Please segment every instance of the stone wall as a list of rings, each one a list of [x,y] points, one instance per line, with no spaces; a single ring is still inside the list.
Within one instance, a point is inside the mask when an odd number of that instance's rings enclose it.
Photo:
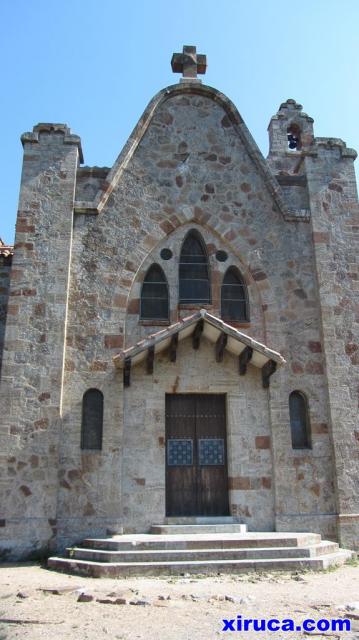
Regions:
[[[358,258],[359,252],[359,208],[353,162],[357,154],[340,140],[320,138],[306,159],[306,166],[312,213],[312,228],[320,303],[323,346],[327,384],[329,423],[335,458],[335,485],[337,500],[339,538],[342,545],[351,548],[359,548],[359,434],[358,415],[359,367],[358,327],[359,319],[358,306],[359,276]]]
[[[197,83],[184,83],[162,90],[150,104],[112,169],[78,168],[78,140],[62,126],[42,126],[24,138],[25,155],[9,311],[2,387],[5,447],[0,467],[0,484],[5,511],[0,516],[3,549],[16,546],[16,554],[51,543],[61,548],[89,535],[103,535],[124,526],[135,531],[146,528],[154,517],[161,519],[164,514],[164,403],[166,391],[227,393],[230,500],[233,515],[241,516],[252,529],[315,530],[335,538],[337,508],[353,509],[354,461],[348,457],[355,438],[354,413],[348,401],[345,421],[333,418],[340,404],[355,397],[348,365],[356,365],[355,336],[342,338],[340,322],[354,320],[355,255],[344,243],[355,230],[347,195],[339,192],[337,176],[323,199],[321,185],[328,170],[320,152],[316,157],[286,152],[287,116],[303,123],[303,142],[308,148],[313,142],[312,120],[291,100],[272,121],[270,165],[282,177],[275,180],[234,106],[221,93]],[[239,379],[234,358],[226,353],[223,364],[214,364],[213,347],[204,342],[196,354],[186,342],[180,345],[176,365],[156,357],[154,375],[148,376],[140,365],[133,369],[132,386],[124,391],[121,373],[115,370],[112,357],[159,327],[139,321],[139,300],[142,278],[153,261],[161,264],[170,285],[171,323],[194,310],[178,303],[178,258],[182,240],[191,227],[201,232],[209,255],[212,284],[211,314],[220,315],[220,284],[226,267],[236,264],[248,284],[251,318],[239,328],[284,356],[288,364],[272,376],[269,392],[261,388],[259,372],[250,366],[246,377]],[[85,451],[80,449],[82,398],[88,388],[99,388],[104,394],[103,450]],[[308,399],[312,449],[292,450],[287,399],[293,390],[301,390]],[[340,268],[331,269],[337,239],[340,245]],[[173,258],[165,263],[159,255],[164,246],[173,250]],[[214,256],[217,249],[228,251],[227,263],[219,263]],[[339,472],[335,486],[333,443]],[[341,385],[342,362],[345,366],[346,386]],[[323,279],[326,272],[336,274],[334,279]],[[344,426],[345,442],[338,437]],[[74,203],[76,176],[78,201]],[[286,181],[282,174],[296,174]],[[345,295],[338,288],[344,281]]]
[[[0,381],[1,379],[2,360],[3,354],[4,342],[6,321],[10,283],[10,279],[12,256],[12,247],[5,247],[0,238]]]
[[[90,167],[86,166],[84,167],[78,167],[76,175],[76,190],[75,197],[76,201],[90,201],[94,199],[98,191],[103,188],[110,169],[106,167]]]
[[[219,314],[219,288],[224,268],[235,263],[248,282],[252,321],[241,329],[282,353],[288,362],[286,370],[273,376],[270,404],[277,520],[277,528],[314,528],[335,537],[335,507],[333,499],[332,451],[328,431],[328,413],[312,237],[309,222],[287,220],[275,201],[258,151],[237,114],[209,88],[201,87],[191,90],[177,86],[162,93],[146,122],[146,112],[131,139],[131,153],[126,156],[126,148],[107,177],[110,196],[101,195],[101,212],[98,216],[80,211],[75,220],[66,349],[64,400],[66,423],[62,445],[62,472],[66,485],[61,488],[60,512],[73,514],[72,526],[80,533],[90,526],[86,511],[93,510],[92,518],[99,531],[120,522],[128,501],[129,489],[124,485],[125,497],[120,497],[120,474],[124,483],[124,466],[140,466],[132,456],[125,454],[121,465],[121,448],[134,433],[128,430],[129,413],[122,414],[122,380],[113,373],[112,357],[123,346],[129,346],[159,327],[139,323],[139,298],[142,279],[151,262],[160,262],[169,281],[171,301],[171,322],[192,312],[178,305],[178,257],[183,236],[192,227],[201,232],[208,249],[213,286],[210,312]],[[80,449],[80,406],[82,395],[90,386],[103,390],[109,414],[116,417],[105,424],[104,437],[108,443],[97,457],[98,467],[83,474]],[[302,452],[293,451],[290,438],[288,396],[295,388],[307,393],[312,427],[313,449]],[[246,481],[234,481],[233,491],[249,491],[253,503],[244,505],[236,498],[238,513],[254,509],[256,492],[247,472],[242,474]],[[144,411],[149,381],[145,377],[142,392],[139,383],[135,412]],[[225,249],[230,256],[222,266],[214,257],[216,249]],[[160,259],[160,249],[170,247],[175,255],[169,262]],[[163,422],[155,428],[154,447],[157,442]],[[154,401],[164,405],[164,389]],[[127,514],[128,526],[135,527],[134,518]],[[84,477],[74,477],[77,466]],[[148,523],[148,516],[143,513],[141,523]],[[143,493],[143,485],[130,484]],[[163,464],[155,473],[164,474]],[[198,376],[198,368],[187,374]],[[255,415],[254,399],[250,416]],[[156,452],[159,461],[164,452]],[[136,477],[143,478],[140,468]]]
[[[61,398],[68,280],[72,238],[74,191],[79,152],[79,139],[71,134],[65,125],[37,125],[32,133],[23,135],[24,158],[8,308],[1,387],[1,460],[0,465],[1,513],[0,544],[4,557],[21,556],[50,547],[56,537],[57,481],[59,461],[58,443],[61,426]]]
[[[203,338],[198,350],[193,350],[191,338],[179,342],[176,363],[171,363],[166,352],[155,357],[154,374],[148,375],[143,364],[132,368],[131,386],[124,390],[123,485],[123,522],[127,531],[143,531],[148,529],[152,522],[162,522],[166,514],[165,493],[165,393],[226,393],[228,471],[230,512],[248,524],[249,530],[274,530],[274,500],[272,476],[271,436],[268,405],[268,391],[262,388],[260,370],[249,366],[246,376],[238,376],[238,359],[226,352],[222,363],[216,363],[214,345]]]

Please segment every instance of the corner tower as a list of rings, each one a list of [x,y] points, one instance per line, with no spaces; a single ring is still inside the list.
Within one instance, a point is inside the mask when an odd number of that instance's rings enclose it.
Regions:
[[[12,267],[3,358],[1,393],[2,436],[1,467],[8,470],[3,482],[3,494],[1,502],[1,539],[3,549],[13,549],[7,557],[23,557],[30,552],[46,547],[56,532],[56,519],[58,446],[60,423],[69,272],[71,256],[76,171],[82,156],[80,138],[71,134],[68,126],[60,124],[38,124],[32,132],[22,135],[24,154],[14,252]]]

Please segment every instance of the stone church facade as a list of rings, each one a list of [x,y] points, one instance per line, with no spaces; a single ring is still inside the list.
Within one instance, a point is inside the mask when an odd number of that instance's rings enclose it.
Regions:
[[[15,247],[0,246],[1,449],[0,454],[0,547],[3,558],[24,557],[41,549],[59,550],[88,536],[120,531],[141,532],[170,515],[234,516],[252,531],[314,531],[354,549],[359,546],[358,303],[358,204],[354,168],[355,152],[339,139],[314,137],[313,121],[293,99],[284,102],[269,123],[269,156],[264,159],[233,103],[217,90],[201,83],[196,74],[205,72],[206,59],[189,46],[172,59],[173,70],[184,73],[179,83],[165,88],[153,98],[112,168],[84,167],[80,139],[63,124],[40,124],[22,136],[24,154]]]

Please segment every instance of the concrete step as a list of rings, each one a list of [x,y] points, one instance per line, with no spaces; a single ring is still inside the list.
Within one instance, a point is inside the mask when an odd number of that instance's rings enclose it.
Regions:
[[[190,534],[199,533],[197,534],[220,533],[247,533],[247,527],[245,524],[237,523],[216,523],[218,524],[213,523],[193,524],[154,524],[151,526],[150,533],[160,535],[169,535]]]
[[[111,551],[174,550],[199,549],[221,549],[287,547],[302,547],[312,546],[320,543],[322,537],[318,534],[306,533],[286,533],[266,532],[262,533],[248,532],[244,534],[237,533],[183,534],[166,534],[162,535],[150,534],[136,534],[116,535],[109,538],[89,538],[84,540],[80,546],[88,548]]]
[[[48,561],[48,567],[60,571],[79,574],[94,577],[113,577],[135,575],[179,575],[185,573],[196,574],[239,573],[253,571],[298,571],[310,569],[315,570],[320,570],[343,564],[353,556],[352,552],[340,549],[338,552],[312,558],[298,558],[294,559],[288,558],[240,560],[229,560],[152,562],[122,562],[108,563],[69,558],[52,557]]]
[[[220,549],[216,548],[208,549],[186,549],[126,550],[114,551],[76,547],[67,549],[67,556],[72,559],[78,559],[96,562],[118,563],[123,562],[127,563],[150,562],[162,563],[173,562],[188,562],[199,561],[204,562],[216,560],[250,560],[286,558],[310,558],[338,552],[338,544],[327,541],[323,541],[318,544],[306,547],[294,547],[236,548]]]

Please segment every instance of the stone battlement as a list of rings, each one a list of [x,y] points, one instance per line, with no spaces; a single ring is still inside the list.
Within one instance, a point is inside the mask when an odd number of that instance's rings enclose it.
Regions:
[[[21,141],[23,146],[27,143],[39,143],[42,137],[46,134],[50,136],[61,134],[63,135],[63,143],[77,146],[79,150],[79,155],[80,163],[84,162],[81,144],[81,139],[78,135],[72,134],[70,129],[66,124],[56,123],[39,123],[34,126],[32,132],[26,132],[21,135]]]

